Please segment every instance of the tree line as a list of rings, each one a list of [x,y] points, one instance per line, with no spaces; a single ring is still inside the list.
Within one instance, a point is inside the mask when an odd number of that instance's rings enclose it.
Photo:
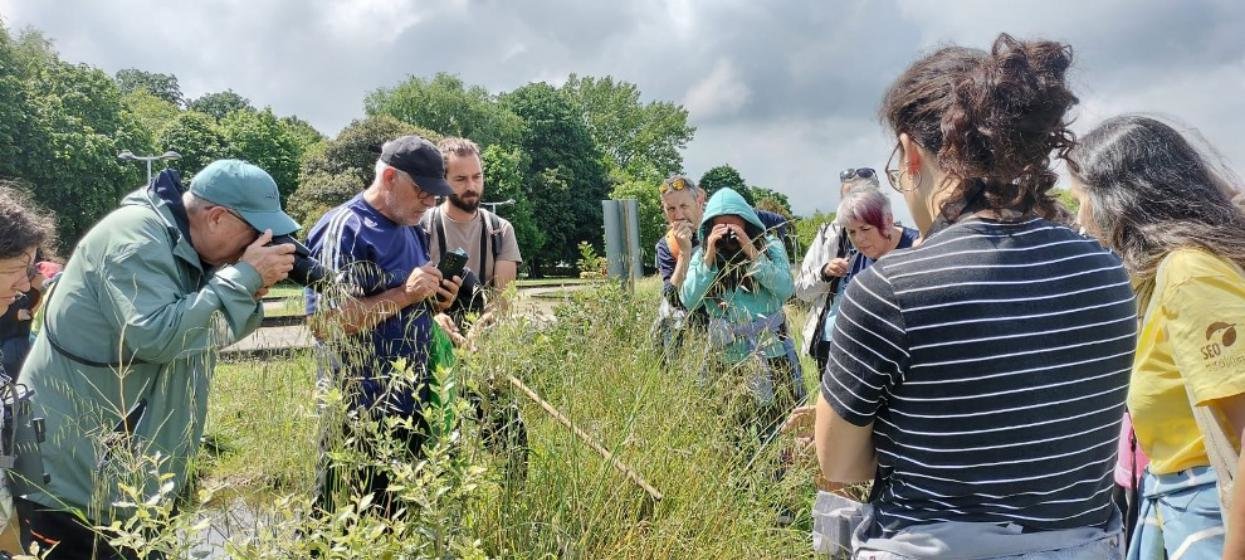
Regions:
[[[485,202],[515,200],[497,211],[513,223],[529,273],[537,277],[562,263],[574,263],[580,240],[601,247],[601,200],[609,197],[639,199],[646,261],[652,263],[652,246],[665,230],[656,186],[668,175],[684,172],[681,152],[696,134],[684,107],[667,101],[645,101],[637,85],[612,78],[572,75],[559,87],[541,81],[496,94],[444,72],[431,77],[410,76],[396,85],[371,91],[364,99],[364,114],[330,139],[296,115],[278,115],[269,107],[259,108],[231,89],[191,99],[184,96],[175,75],[127,68],[111,76],[96,67],[62,61],[50,40],[30,28],[13,35],[0,23],[0,180],[28,190],[36,201],[56,212],[61,248],[66,254],[93,223],[115,207],[124,195],[145,182],[145,168],[116,158],[123,149],[141,155],[176,150],[182,158],[166,163],[188,179],[211,160],[229,157],[253,162],[271,173],[290,212],[308,228],[327,210],[363,190],[370,182],[381,142],[403,134],[417,133],[434,140],[447,136],[469,137],[481,145],[487,178]],[[725,163],[704,173],[698,180],[710,193],[725,186],[738,189],[753,205],[792,216],[786,196],[772,189],[748,185],[736,170]]]

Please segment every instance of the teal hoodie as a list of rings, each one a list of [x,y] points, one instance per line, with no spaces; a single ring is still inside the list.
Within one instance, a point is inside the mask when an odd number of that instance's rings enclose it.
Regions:
[[[722,319],[734,324],[744,324],[769,317],[782,312],[784,303],[795,292],[788,257],[781,242],[772,235],[765,234],[766,247],[751,264],[748,274],[753,278],[755,288],[752,292],[736,288],[719,299],[707,297],[710,288],[720,272],[718,265],[709,266],[704,263],[704,244],[696,249],[690,264],[688,274],[680,290],[680,298],[690,311],[703,306],[710,317]],[[718,191],[709,199],[699,230],[700,239],[708,239],[715,216],[738,215],[748,224],[745,229],[751,239],[764,234],[766,228],[755,212],[742,196],[727,187]],[[759,342],[766,357],[778,357],[786,354],[782,342],[771,334],[764,334]],[[725,358],[730,362],[739,362],[748,356],[747,343],[738,341],[727,346]]]

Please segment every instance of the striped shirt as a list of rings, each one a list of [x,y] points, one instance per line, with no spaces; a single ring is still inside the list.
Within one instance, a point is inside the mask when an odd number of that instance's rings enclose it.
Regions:
[[[879,481],[873,495],[876,514],[871,536],[888,537],[911,525],[942,521],[1014,523],[1030,531],[1106,525],[1112,513],[1110,497],[1115,451],[1136,341],[1136,310],[1129,280],[1118,258],[1070,229],[1039,218],[1011,224],[972,218],[934,234],[916,249],[892,252],[856,277],[844,296],[821,389],[826,400],[840,416],[859,427],[873,422]]]

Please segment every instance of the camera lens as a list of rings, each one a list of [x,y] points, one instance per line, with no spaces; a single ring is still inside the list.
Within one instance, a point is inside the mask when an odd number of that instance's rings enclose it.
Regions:
[[[288,276],[289,279],[300,285],[305,286],[318,287],[328,275],[326,269],[315,259],[311,257],[309,249],[298,241],[291,235],[275,236],[267,246],[290,244],[295,247],[293,267]]]

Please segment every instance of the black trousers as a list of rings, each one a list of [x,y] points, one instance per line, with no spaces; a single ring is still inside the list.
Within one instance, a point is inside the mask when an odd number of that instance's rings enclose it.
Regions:
[[[23,548],[29,551],[33,543],[38,543],[41,551],[52,550],[46,557],[49,560],[136,560],[140,558],[135,552],[127,550],[118,550],[108,545],[107,539],[82,522],[78,517],[65,512],[51,509],[39,504],[20,498],[14,498],[20,525],[20,540]],[[145,560],[158,560],[161,556],[147,556]]]
[[[390,481],[385,470],[367,466],[358,467],[335,464],[329,457],[332,442],[326,437],[322,444],[321,461],[316,504],[319,509],[331,513],[335,511],[338,500],[351,500],[355,495],[372,494],[374,507],[379,507],[385,516],[390,517],[399,509],[393,502],[392,497],[387,491]],[[396,427],[389,433],[399,444],[404,444],[407,452],[405,459],[413,463],[423,458],[423,446],[427,439],[427,429],[421,416],[417,416],[414,431]],[[349,441],[353,434],[356,449],[371,456],[376,455],[366,435],[357,433],[349,424],[341,427],[342,441]]]
[[[829,358],[830,342],[821,339],[821,333],[819,332],[815,333],[818,339],[813,347],[813,357],[817,366],[817,379],[820,380],[825,371]]]

